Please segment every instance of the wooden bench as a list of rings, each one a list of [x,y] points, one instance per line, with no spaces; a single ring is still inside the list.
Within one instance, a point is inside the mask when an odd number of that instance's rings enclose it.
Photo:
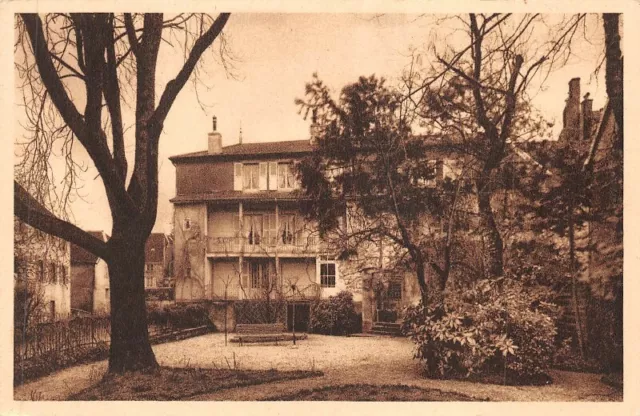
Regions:
[[[285,339],[285,328],[283,323],[270,323],[268,324],[236,324],[236,337],[242,346],[244,342],[275,342],[276,344],[280,341]]]

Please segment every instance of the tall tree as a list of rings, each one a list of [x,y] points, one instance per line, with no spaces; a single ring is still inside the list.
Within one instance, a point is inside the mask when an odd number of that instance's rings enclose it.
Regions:
[[[57,139],[63,141],[62,149],[67,161],[66,193],[47,186],[48,176],[18,175],[14,185],[15,215],[31,226],[69,241],[104,259],[109,267],[111,314],[111,342],[109,360],[109,373],[158,367],[148,339],[144,293],[144,246],[156,220],[158,197],[158,146],[164,123],[179,93],[194,74],[203,54],[221,34],[230,14],[223,13],[214,18],[207,15],[187,14],[164,19],[162,14],[125,15],[107,14],[22,14],[17,18],[16,69],[23,93],[29,141],[23,148],[23,172],[36,165],[47,166]],[[55,212],[49,201],[51,192],[68,195],[73,184],[75,162],[70,148],[78,142],[86,151],[98,172],[105,189],[113,222],[110,241],[102,242]],[[158,96],[156,74],[160,45],[164,42],[181,42],[185,55],[184,64]],[[132,170],[125,154],[125,130],[123,104],[129,85],[135,101],[135,157]]]
[[[392,267],[391,263],[407,263],[414,272],[425,304],[438,299],[444,290],[455,261],[456,233],[460,224],[462,192],[460,180],[442,183],[437,178],[446,154],[431,138],[413,135],[402,108],[402,95],[386,87],[384,80],[372,77],[360,77],[358,81],[343,88],[338,101],[333,99],[327,86],[316,77],[306,88],[306,99],[297,101],[307,116],[311,112],[318,133],[316,153],[301,163],[300,170],[303,190],[309,202],[302,208],[305,213],[318,222],[321,235],[343,251],[335,254],[347,256],[355,254],[370,261],[367,267],[382,267],[382,256],[391,259],[387,267]],[[427,268],[433,271],[433,284],[429,285]],[[392,251],[384,253],[386,247]]]
[[[440,132],[442,137],[455,141],[459,151],[468,154],[475,162],[472,175],[475,187],[480,224],[485,246],[485,266],[487,275],[494,278],[502,276],[504,244],[492,203],[497,175],[511,148],[509,143],[519,140],[522,136],[535,134],[541,127],[539,120],[529,119],[528,90],[534,78],[539,75],[543,76],[568,58],[570,41],[584,19],[584,15],[567,17],[552,28],[540,14],[514,16],[510,14],[470,14],[465,17],[459,16],[448,17],[439,22],[444,26],[454,23],[456,29],[450,36],[456,41],[441,47],[435,44],[429,46],[435,60],[417,82],[409,76],[407,99],[413,102],[418,110],[417,114],[431,130]],[[532,34],[546,32],[542,37],[545,41],[537,41]]]

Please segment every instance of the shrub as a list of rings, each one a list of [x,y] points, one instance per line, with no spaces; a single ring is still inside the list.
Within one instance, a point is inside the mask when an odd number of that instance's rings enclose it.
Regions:
[[[352,294],[347,291],[342,291],[335,296],[331,296],[325,300],[317,300],[311,306],[309,327],[311,332],[329,335],[347,335],[361,331],[361,320],[359,314],[356,313]]]
[[[484,280],[478,282],[470,289],[449,294],[444,304],[426,309],[421,305],[408,308],[405,312],[403,328],[416,345],[414,357],[425,361],[425,371],[428,377],[505,377],[505,382],[532,382],[536,380],[546,380],[545,372],[552,364],[555,350],[554,339],[556,332],[554,318],[557,314],[557,307],[539,298],[534,291],[517,282],[509,280],[497,283]]]
[[[147,313],[147,320],[149,324],[164,327],[168,327],[174,329],[182,329],[193,328],[201,326],[209,326],[213,327],[213,324],[209,318],[208,313],[208,308],[202,304],[175,304],[175,305],[160,307],[149,307]]]

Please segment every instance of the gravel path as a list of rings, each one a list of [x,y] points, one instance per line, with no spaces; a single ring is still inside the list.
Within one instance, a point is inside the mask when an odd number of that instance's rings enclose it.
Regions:
[[[426,380],[420,377],[418,361],[412,359],[412,345],[409,340],[402,338],[370,337],[334,337],[313,335],[294,346],[289,343],[284,345],[261,344],[241,346],[229,343],[225,348],[223,334],[211,334],[171,343],[157,345],[153,347],[160,364],[166,366],[251,369],[306,370],[321,370],[326,374],[322,377],[274,383],[226,390],[193,398],[190,400],[255,400],[333,384],[402,384],[462,393],[479,399],[484,398],[500,401],[622,401],[622,393],[599,382],[599,375],[555,371],[551,373],[555,383],[548,386],[501,386],[459,381]],[[70,368],[16,388],[13,395],[16,400],[33,400],[60,399],[85,388],[96,382],[106,369],[106,361]]]

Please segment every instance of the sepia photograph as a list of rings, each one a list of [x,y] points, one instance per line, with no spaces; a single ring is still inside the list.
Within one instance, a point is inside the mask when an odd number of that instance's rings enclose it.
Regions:
[[[14,402],[168,401],[310,402],[624,402],[623,305],[624,49],[625,13],[578,12],[570,13],[341,13],[227,12],[211,7],[214,13],[12,12],[12,74],[6,74],[13,92],[13,265],[11,334]]]

